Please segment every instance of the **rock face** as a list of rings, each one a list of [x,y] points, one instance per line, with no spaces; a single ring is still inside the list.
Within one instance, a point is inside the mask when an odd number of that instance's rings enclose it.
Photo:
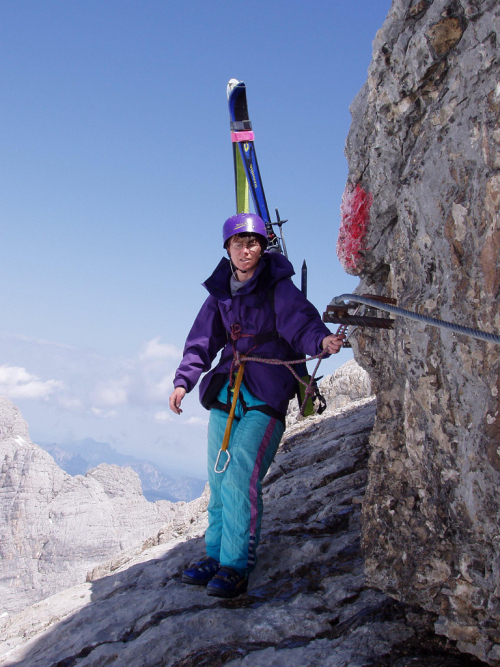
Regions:
[[[499,333],[500,243],[500,69],[498,44],[500,37],[500,3],[489,0],[394,0],[389,16],[376,38],[368,80],[351,107],[353,121],[347,144],[349,175],[342,207],[342,225],[338,254],[346,270],[362,278],[357,292],[393,297],[401,307],[492,332]],[[370,476],[364,508],[364,542],[369,582],[392,596],[439,614],[436,630],[459,642],[460,649],[474,654],[493,665],[500,665],[500,494],[499,346],[397,318],[394,332],[357,329],[353,345],[357,361],[369,372],[378,403],[377,418],[371,442]]]
[[[363,369],[352,359],[339,368],[332,374],[325,376],[319,383],[319,390],[324,397],[327,405],[326,414],[329,414],[357,400],[372,397],[371,383],[369,374]],[[294,425],[298,419],[300,407],[296,399],[290,402],[286,420],[287,427]]]
[[[324,377],[320,382],[319,387],[321,392],[325,398],[327,405],[327,411],[335,411],[355,401],[373,396],[369,374],[352,359],[339,368],[332,374]]]
[[[183,501],[188,502],[201,496],[203,492],[207,480],[190,477],[184,477],[174,478],[158,469],[158,467],[147,461],[140,461],[129,466],[140,476],[144,496],[151,502],[163,499],[169,500],[173,502]]]
[[[41,445],[54,459],[61,468],[72,475],[84,475],[91,469],[96,467],[102,463],[113,464],[123,467],[130,467],[139,475],[144,496],[151,502],[159,500],[168,500],[173,502],[193,500],[202,494],[206,480],[190,477],[179,477],[175,478],[165,472],[149,461],[139,460],[132,456],[119,453],[107,443],[94,441],[91,437],[79,441],[60,444],[49,444]]]
[[[88,570],[111,556],[148,538],[162,526],[174,520],[179,507],[167,501],[148,503],[142,494],[140,481],[136,473],[129,468],[123,469],[115,465],[101,465],[82,476],[72,477],[59,468],[49,454],[31,442],[26,424],[18,410],[7,398],[0,397],[0,587],[1,611],[17,611],[60,590],[84,581]]]
[[[206,526],[206,513],[158,539],[150,549],[91,575],[88,583],[60,593],[8,619],[0,619],[0,665],[14,667],[101,667],[108,664],[117,667],[404,667],[424,664],[428,667],[470,667],[480,662],[460,655],[453,645],[432,632],[436,616],[397,602],[366,585],[360,541],[360,513],[367,475],[368,441],[375,412],[374,399],[364,399],[339,412],[297,424],[290,429],[264,482],[264,518],[258,565],[251,577],[248,594],[226,601],[207,596],[205,589],[180,583],[180,571],[204,552],[202,535]]]

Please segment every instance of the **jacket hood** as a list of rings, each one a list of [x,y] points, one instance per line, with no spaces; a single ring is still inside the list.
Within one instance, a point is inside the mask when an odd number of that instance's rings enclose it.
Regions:
[[[295,273],[292,265],[285,256],[276,252],[265,252],[262,257],[252,277],[243,287],[238,290],[238,295],[248,294],[256,288],[258,292],[267,292],[279,281],[286,278],[291,278]],[[230,284],[231,271],[230,260],[223,257],[212,274],[203,284],[203,285],[211,295],[219,301],[226,301],[231,299]]]

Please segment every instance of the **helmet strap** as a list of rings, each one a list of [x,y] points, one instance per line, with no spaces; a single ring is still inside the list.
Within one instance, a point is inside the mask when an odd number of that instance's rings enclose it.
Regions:
[[[239,271],[244,274],[248,272],[245,270],[238,269],[234,263],[233,262],[231,258],[230,257],[230,262],[231,270],[232,274],[236,281],[237,279],[238,281],[238,277],[236,272]]]
[[[236,266],[233,262],[228,252],[230,262],[230,266],[232,274],[236,281],[237,280],[238,280],[237,272],[239,271],[240,273],[245,274],[247,273],[247,270],[242,270],[236,267]],[[263,254],[262,251],[259,257],[259,262],[263,255]]]

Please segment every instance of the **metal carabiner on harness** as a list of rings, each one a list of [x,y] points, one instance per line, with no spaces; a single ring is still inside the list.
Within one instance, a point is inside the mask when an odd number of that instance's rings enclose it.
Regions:
[[[221,448],[219,451],[217,458],[215,463],[214,470],[217,473],[222,473],[226,470],[231,459],[231,455],[227,449],[225,451]],[[223,452],[224,451],[227,455],[227,459],[222,470],[218,470],[217,468],[219,463],[220,457]]]

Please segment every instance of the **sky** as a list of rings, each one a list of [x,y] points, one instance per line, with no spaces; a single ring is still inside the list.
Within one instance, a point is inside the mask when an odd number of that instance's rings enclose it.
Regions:
[[[279,208],[290,258],[299,276],[303,259],[308,262],[308,296],[321,313],[334,296],[354,291],[358,281],[343,271],[335,254],[341,199],[347,174],[344,146],[350,124],[349,105],[365,82],[374,38],[390,7],[390,0],[254,0],[251,4],[224,0],[13,0],[0,3],[0,162],[2,175],[0,181],[0,392],[20,407],[34,442],[66,442],[90,437],[109,443],[119,451],[193,474],[204,474],[208,413],[199,405],[197,388],[185,398],[181,418],[168,412],[168,399],[187,333],[207,294],[201,285],[222,257],[222,222],[235,212],[233,171],[226,92],[230,77],[245,81],[259,164],[270,211]],[[347,350],[324,362],[320,373],[330,373],[352,356]]]

